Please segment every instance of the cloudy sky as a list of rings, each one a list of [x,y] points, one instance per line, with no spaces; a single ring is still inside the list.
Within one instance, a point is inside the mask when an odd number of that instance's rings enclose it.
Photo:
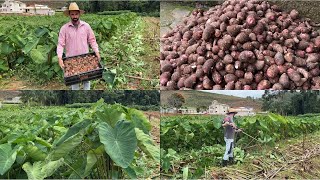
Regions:
[[[260,98],[264,94],[264,90],[209,90],[204,92],[207,92],[221,94],[227,95],[231,95],[239,97],[243,97],[244,98],[248,96],[256,98]]]

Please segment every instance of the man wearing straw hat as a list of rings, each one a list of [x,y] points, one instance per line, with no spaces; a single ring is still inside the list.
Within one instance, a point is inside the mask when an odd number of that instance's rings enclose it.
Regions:
[[[94,33],[89,24],[85,22],[80,20],[80,15],[84,13],[84,11],[79,9],[78,5],[74,2],[69,4],[69,8],[63,12],[65,15],[70,17],[71,21],[62,26],[60,30],[57,48],[57,53],[60,67],[64,69],[64,64],[62,58],[63,51],[65,47],[66,53],[66,57],[75,56],[83,54],[89,53],[89,49],[88,45],[90,45],[93,50],[100,61],[100,56],[97,42]],[[84,90],[90,90],[90,81],[86,81],[84,84]],[[72,90],[80,90],[80,84],[76,84],[71,86]]]
[[[229,111],[228,113],[227,111],[227,115],[224,119],[222,123],[222,125],[224,129],[224,139],[226,143],[226,148],[225,153],[223,157],[222,166],[227,166],[228,162],[233,162],[233,151],[235,139],[235,133],[241,131],[241,129],[238,129],[234,122],[234,116],[238,113],[234,111]]]

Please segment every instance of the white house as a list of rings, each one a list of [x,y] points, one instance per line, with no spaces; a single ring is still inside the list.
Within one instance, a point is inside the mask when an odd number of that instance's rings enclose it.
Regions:
[[[208,114],[223,115],[227,113],[229,108],[231,108],[228,105],[219,103],[218,101],[214,100],[211,105],[210,105],[208,110]]]
[[[1,5],[0,12],[3,13],[21,13],[25,12],[26,4],[19,1],[13,0],[5,0],[5,2]]]
[[[172,113],[177,113],[177,112],[176,108],[169,108],[161,107],[160,109],[160,113],[165,113],[163,114]]]
[[[256,114],[254,111],[255,110],[251,107],[236,107],[228,109],[231,111],[236,111],[237,113],[238,111],[237,116],[252,116]]]
[[[54,15],[55,13],[55,11],[50,8],[46,5],[35,4],[28,6],[26,6],[26,4],[19,1],[13,0],[5,0],[5,2],[1,5],[0,12],[1,13],[26,13],[38,15]]]
[[[50,8],[46,5],[45,5],[33,4],[35,5],[31,5],[27,7],[26,6],[26,11],[24,12],[28,13],[42,15],[54,15],[55,13],[55,11]]]
[[[6,98],[3,102],[3,104],[20,104],[23,102],[19,99],[21,99],[21,97],[14,97],[12,98]]]
[[[187,108],[179,108],[178,111],[179,113],[184,114],[200,114],[198,113],[196,108],[189,107]]]

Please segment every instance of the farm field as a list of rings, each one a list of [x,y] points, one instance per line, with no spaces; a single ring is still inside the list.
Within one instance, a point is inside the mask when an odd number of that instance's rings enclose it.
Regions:
[[[267,179],[271,178],[284,179],[290,179],[294,178],[303,179],[320,179],[320,144],[318,140],[320,136],[320,114],[310,114],[295,116],[283,116],[276,114],[271,113],[264,115],[259,115],[247,117],[236,117],[236,122],[237,126],[243,129],[243,133],[237,133],[234,152],[235,164],[224,167],[220,166],[225,149],[225,143],[223,137],[223,129],[221,125],[222,116],[216,116],[187,115],[173,116],[161,116],[161,129],[160,133],[161,141],[161,168],[160,172],[162,178],[180,178],[197,179],[201,178],[210,179],[244,179],[251,178]]]
[[[151,17],[143,17],[133,13],[125,13],[117,15],[109,15],[87,14],[82,15],[80,19],[85,21],[91,25],[96,37],[105,71],[102,80],[93,81],[92,85],[93,89],[155,89],[158,85],[158,81],[159,73],[155,71],[159,66],[158,54],[159,48],[159,18]],[[58,60],[56,54],[56,49],[58,38],[58,34],[61,26],[69,21],[69,17],[64,16],[60,13],[56,13],[58,14],[51,17],[45,16],[0,16],[0,88],[9,90],[24,89],[68,89],[63,82],[63,73],[58,64]]]
[[[13,105],[3,105],[0,109],[0,179],[65,179],[69,178],[76,179],[82,179],[86,178],[95,179],[101,179],[140,178],[145,179],[159,176],[159,162],[160,158],[159,145],[156,141],[159,137],[159,114],[155,112],[144,112],[123,106],[119,104],[111,105],[104,103],[102,99],[89,107],[75,108],[64,106],[39,106]]]

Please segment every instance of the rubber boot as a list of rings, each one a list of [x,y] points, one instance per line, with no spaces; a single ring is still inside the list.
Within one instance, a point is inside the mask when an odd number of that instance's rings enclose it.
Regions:
[[[230,164],[234,164],[234,158],[233,157],[229,157],[229,162]]]
[[[226,160],[222,160],[222,167],[226,167],[228,165],[228,161]]]

